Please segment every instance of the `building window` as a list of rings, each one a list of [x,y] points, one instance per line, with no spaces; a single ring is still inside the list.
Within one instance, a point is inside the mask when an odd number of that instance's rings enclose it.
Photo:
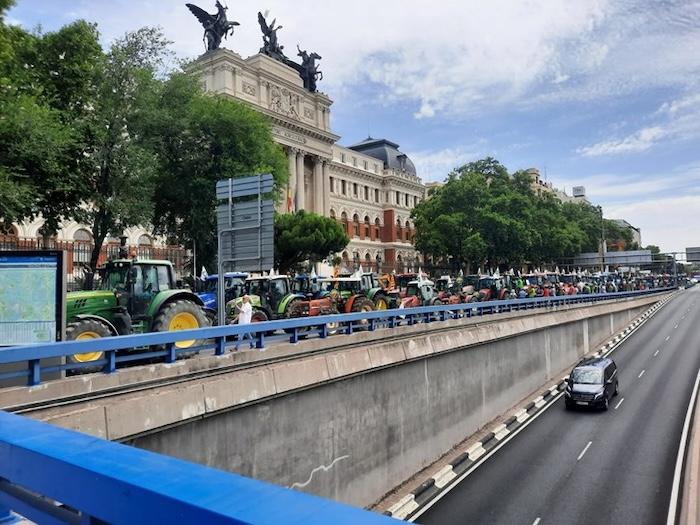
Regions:
[[[341,162],[344,163],[345,163],[346,159],[345,153],[341,153]]]
[[[93,244],[93,238],[91,234],[88,230],[81,228],[76,231],[73,236],[74,244],[73,262],[90,263],[91,255]]]
[[[380,239],[381,235],[381,226],[379,218],[377,218],[376,217],[374,227],[375,225],[375,239]]]
[[[378,166],[375,162],[374,167],[374,172],[377,173],[378,173],[379,169],[378,171]]]
[[[357,198],[358,196],[358,187],[357,183],[353,183],[353,196]]]
[[[368,186],[365,186],[364,189],[364,200],[368,201],[369,199],[369,190]]]
[[[334,193],[334,179],[333,177],[329,177],[329,191],[330,193]]]
[[[336,213],[334,209],[331,209],[330,212],[330,218],[335,220],[336,218]]]
[[[367,216],[365,216],[364,221],[364,235],[367,239],[371,237],[371,233],[370,229],[371,227],[370,218]]]
[[[416,196],[414,196],[414,206],[415,208],[418,204],[418,197]]]
[[[368,161],[366,160],[363,162],[364,170],[368,170]]]
[[[405,226],[405,241],[408,242],[410,241],[410,228],[411,226],[409,221],[406,221]]]
[[[359,217],[356,213],[353,216],[353,235],[359,237],[359,227],[360,229],[359,221]]]
[[[375,202],[379,203],[380,198],[379,195],[379,190],[377,189],[374,190],[375,196],[374,198]]]
[[[409,195],[407,194],[405,194],[405,206],[408,207],[409,207]]]
[[[396,191],[396,205],[400,205],[400,192],[398,191]]]
[[[150,258],[152,253],[152,247],[153,243],[152,238],[148,235],[143,235],[139,236],[138,243],[138,256],[145,258]]]
[[[342,195],[346,195],[347,193],[347,185],[345,180],[342,180],[342,184],[341,182],[342,188]]]
[[[352,157],[352,162],[353,166],[357,167],[357,159],[356,157]]]

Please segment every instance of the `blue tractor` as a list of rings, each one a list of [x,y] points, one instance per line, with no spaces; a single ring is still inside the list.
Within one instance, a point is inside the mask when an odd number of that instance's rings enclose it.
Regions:
[[[209,317],[215,319],[218,308],[217,294],[218,280],[217,274],[207,276],[203,284],[203,288],[197,294],[202,301],[205,309]],[[243,295],[244,293],[245,282],[248,275],[247,273],[229,272],[225,274],[225,304]]]

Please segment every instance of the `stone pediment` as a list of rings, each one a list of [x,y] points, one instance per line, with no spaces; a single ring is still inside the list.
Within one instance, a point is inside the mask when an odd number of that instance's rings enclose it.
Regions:
[[[311,92],[304,88],[303,81],[296,70],[263,54],[255,55],[246,59],[228,49],[219,49],[202,55],[191,67],[200,73],[206,90],[218,94],[227,95],[255,106],[259,110],[272,118],[274,136],[283,144],[304,148],[307,144],[313,153],[331,157],[330,147],[340,138],[330,131],[330,109],[332,102],[328,96],[320,92]]]

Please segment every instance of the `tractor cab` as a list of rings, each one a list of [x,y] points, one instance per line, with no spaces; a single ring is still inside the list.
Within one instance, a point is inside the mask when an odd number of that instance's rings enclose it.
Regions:
[[[319,283],[321,291],[319,296],[331,299],[337,306],[337,311],[347,313],[354,312],[375,310],[375,304],[367,297],[363,288],[363,280],[361,276],[357,275],[346,277],[338,277],[326,279],[320,279]]]
[[[245,283],[245,293],[250,296],[254,306],[258,306],[265,310],[269,317],[277,311],[284,298],[291,294],[291,286],[290,279],[286,276],[272,275],[274,276],[268,276],[248,278]],[[255,297],[259,298],[258,305],[255,304]]]
[[[174,274],[172,264],[168,261],[140,260],[115,260],[108,263],[98,271],[101,277],[100,289],[113,291],[117,299],[118,305],[127,309],[133,323],[149,319],[147,312],[155,296],[161,292],[176,289]]]
[[[308,298],[313,298],[317,297],[320,291],[319,278],[314,272],[310,275],[304,274],[299,274],[294,277],[291,283],[291,293],[303,295]]]
[[[243,295],[245,281],[248,276],[248,273],[228,272],[224,274],[225,303]],[[197,294],[202,300],[206,308],[216,311],[218,307],[218,275],[208,275],[204,283],[203,290]]]
[[[406,294],[402,301],[402,307],[414,307],[441,304],[441,302],[437,297],[434,284],[431,280],[420,279],[418,280],[410,281],[407,285],[406,290]]]
[[[485,301],[499,299],[503,299],[507,297],[507,289],[501,277],[487,276],[483,276],[479,279],[478,286],[479,293],[481,297],[480,300]]]

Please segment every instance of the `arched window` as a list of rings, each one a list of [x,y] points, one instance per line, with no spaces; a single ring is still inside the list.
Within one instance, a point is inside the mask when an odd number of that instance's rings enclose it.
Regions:
[[[410,230],[411,226],[409,221],[406,221],[405,226],[405,231],[404,233],[405,237],[405,241],[407,241],[407,243],[410,239]]]
[[[336,217],[336,213],[334,209],[331,209],[330,212],[330,218],[334,219],[335,221]]]
[[[87,229],[81,228],[74,233],[73,238],[74,242],[73,249],[73,262],[88,263],[90,262],[93,243],[93,238],[91,233]]]
[[[360,261],[360,256],[359,252],[353,252],[353,264],[354,270],[358,270],[359,269]]]
[[[360,226],[359,224],[360,220],[358,215],[354,213],[353,218],[353,233],[354,235],[359,237],[359,230]]]
[[[152,258],[152,250],[153,242],[152,238],[148,235],[142,234],[138,239],[138,253],[139,257],[146,258]]]
[[[371,256],[369,252],[368,251],[365,255],[365,261],[368,269],[371,268]]]
[[[376,217],[374,225],[375,227],[375,237],[376,239],[380,239],[381,237],[381,226],[380,219]]]
[[[9,250],[18,248],[18,233],[16,227],[13,225],[8,223],[0,222],[0,249],[5,249]]]
[[[371,235],[370,229],[371,225],[369,216],[365,216],[364,221],[364,236],[368,239]]]

